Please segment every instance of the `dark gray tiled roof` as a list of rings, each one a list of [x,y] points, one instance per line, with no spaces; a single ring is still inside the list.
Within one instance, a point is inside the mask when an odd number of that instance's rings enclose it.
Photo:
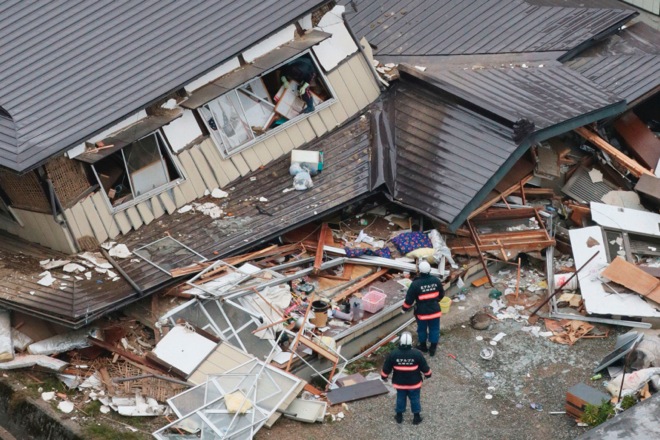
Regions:
[[[660,85],[660,55],[614,55],[599,57],[574,59],[566,64],[605,89],[610,91],[625,99],[630,103],[650,92],[656,91]]]
[[[511,122],[525,118],[534,122],[537,129],[547,128],[622,101],[622,100],[578,73],[564,66],[536,64],[529,66],[525,64],[511,67],[497,68],[468,68],[444,70],[440,69],[430,69],[422,75],[432,84],[451,94],[463,99]],[[414,71],[413,67],[405,71]]]
[[[438,55],[510,53],[552,51],[569,51],[590,40],[604,32],[617,27],[638,13],[630,10],[553,7],[532,5],[520,0],[356,0],[357,13],[347,15],[351,27],[358,38],[366,37],[369,43],[376,46],[375,55]]]
[[[443,222],[452,223],[518,147],[512,140],[512,130],[463,106],[448,101],[424,87],[405,82],[397,89],[394,103],[395,109],[395,141],[396,149],[395,164],[394,199]]]
[[[17,170],[30,169],[52,156],[88,138],[205,73],[325,2],[321,0],[213,0],[179,1],[165,0],[121,1],[60,0],[31,2],[7,0],[0,6],[0,106],[10,114],[16,125],[16,134],[5,124],[0,124],[0,165]]]
[[[112,282],[107,275],[98,273],[92,269],[87,269],[92,273],[90,278],[67,275],[60,268],[51,270],[51,274],[57,280],[52,286],[44,286],[37,284],[44,269],[40,265],[40,261],[48,259],[63,259],[72,260],[72,257],[0,231],[0,306],[26,312],[31,315],[73,327],[78,327],[84,325],[121,304],[137,299],[137,292],[122,278]]]

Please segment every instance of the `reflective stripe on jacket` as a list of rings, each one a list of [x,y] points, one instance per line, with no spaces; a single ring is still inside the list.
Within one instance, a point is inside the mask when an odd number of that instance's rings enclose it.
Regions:
[[[422,354],[419,350],[411,348],[404,349],[399,348],[389,354],[384,363],[381,373],[381,377],[386,380],[392,372],[392,382],[395,389],[416,389],[422,387],[422,377],[431,378],[431,370]]]
[[[439,302],[444,296],[444,290],[440,281],[437,277],[427,274],[422,274],[411,283],[402,307],[404,311],[408,310],[415,305],[415,317],[420,320],[428,320],[440,318],[442,314],[440,309]]]

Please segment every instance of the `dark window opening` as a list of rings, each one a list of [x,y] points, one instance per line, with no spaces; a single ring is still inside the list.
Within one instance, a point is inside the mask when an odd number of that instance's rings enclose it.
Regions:
[[[94,169],[100,184],[108,197],[113,206],[118,206],[161,188],[176,180],[181,178],[181,174],[170,156],[160,132],[155,132],[94,163]]]

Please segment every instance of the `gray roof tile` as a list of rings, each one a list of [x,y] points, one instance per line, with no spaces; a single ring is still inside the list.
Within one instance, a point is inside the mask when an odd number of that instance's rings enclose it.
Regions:
[[[84,140],[205,73],[325,2],[320,0],[271,0],[127,1],[54,0],[46,2],[3,1],[0,7],[0,104],[12,117],[17,129],[17,142],[7,142],[8,131],[4,123],[0,127],[0,165],[20,171],[32,168],[52,156]]]

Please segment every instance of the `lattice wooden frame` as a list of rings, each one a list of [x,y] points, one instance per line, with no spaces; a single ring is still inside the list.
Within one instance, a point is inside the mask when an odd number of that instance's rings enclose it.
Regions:
[[[63,156],[50,160],[45,166],[46,172],[52,183],[56,194],[63,207],[67,208],[73,205],[88,190],[92,187],[88,179],[82,163]]]
[[[35,171],[20,175],[15,174],[7,170],[0,170],[0,185],[7,196],[11,200],[10,206],[16,208],[45,213],[51,213],[52,209],[44,189]]]

